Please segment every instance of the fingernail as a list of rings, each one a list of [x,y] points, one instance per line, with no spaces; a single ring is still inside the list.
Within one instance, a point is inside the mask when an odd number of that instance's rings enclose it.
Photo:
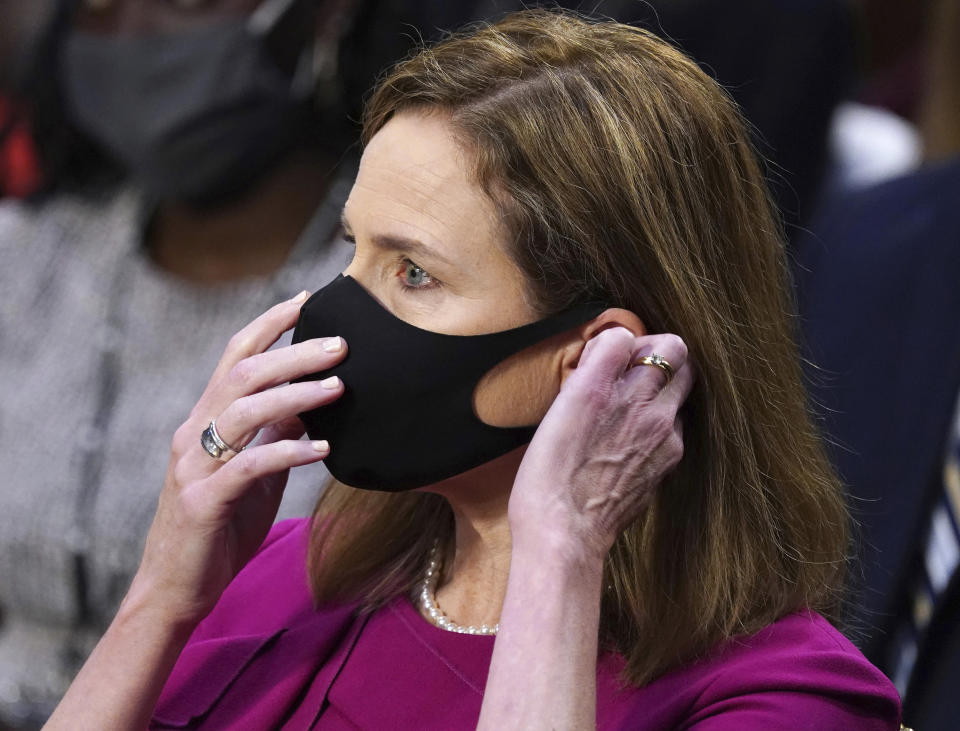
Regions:
[[[292,298],[291,302],[295,304],[301,304],[307,300],[309,293],[306,289],[297,295],[293,298]]]
[[[332,390],[337,388],[339,384],[339,378],[335,376],[331,376],[331,377],[321,380],[320,384],[323,388]]]
[[[315,451],[320,452],[325,452],[329,451],[329,443],[325,440],[318,440],[316,441],[312,441],[312,446]]]
[[[339,352],[342,348],[342,340],[339,336],[330,338],[323,341],[323,350],[330,353]]]

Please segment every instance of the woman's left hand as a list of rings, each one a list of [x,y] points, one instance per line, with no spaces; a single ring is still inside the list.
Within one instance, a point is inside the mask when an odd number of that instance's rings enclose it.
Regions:
[[[677,413],[693,386],[694,375],[683,340],[671,333],[636,337],[623,327],[604,330],[588,342],[577,367],[565,382],[525,453],[510,496],[509,517],[515,546],[529,536],[538,545],[575,554],[569,558],[602,560],[619,533],[645,510],[660,482],[679,462],[683,454],[682,424]],[[634,365],[639,358],[656,353],[664,357],[675,371],[671,381],[661,367]]]

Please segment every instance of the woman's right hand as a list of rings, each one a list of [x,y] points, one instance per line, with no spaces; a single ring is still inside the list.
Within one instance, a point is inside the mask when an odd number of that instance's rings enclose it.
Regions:
[[[286,383],[292,379],[331,368],[346,355],[346,345],[340,337],[313,339],[271,351],[267,350],[294,325],[308,293],[302,293],[293,299],[275,306],[237,333],[230,341],[203,395],[173,438],[170,461],[154,520],[147,537],[143,558],[128,595],[151,604],[164,620],[178,626],[193,626],[210,611],[228,584],[259,548],[276,517],[290,467],[321,461],[330,452],[327,443],[300,439],[305,429],[296,414],[330,403],[344,392],[340,379]],[[257,443],[224,463],[210,456],[200,444],[201,434],[214,418],[219,435],[227,444],[241,449],[263,430]]]

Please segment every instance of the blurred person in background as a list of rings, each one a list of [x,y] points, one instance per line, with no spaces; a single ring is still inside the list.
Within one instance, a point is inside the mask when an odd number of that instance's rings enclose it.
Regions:
[[[812,233],[798,242],[796,270],[801,320],[812,368],[809,374],[815,401],[821,405],[825,430],[834,443],[831,456],[849,490],[854,516],[859,520],[862,574],[851,600],[850,614],[861,650],[894,680],[904,699],[904,722],[924,731],[952,731],[960,726],[960,578],[960,232],[960,0],[938,0],[929,6],[924,93],[916,106],[926,162],[918,171],[867,189],[829,198],[811,224]]]
[[[55,4],[37,37],[43,51],[30,61],[34,89],[56,102],[43,117],[63,119],[40,152],[50,164],[46,192],[29,201],[0,203],[0,441],[0,717],[15,727],[34,728],[45,718],[114,611],[133,574],[166,465],[164,449],[156,449],[189,411],[206,369],[217,361],[223,338],[275,300],[327,281],[345,267],[350,252],[339,235],[339,214],[355,170],[351,117],[378,69],[407,50],[418,26],[431,28],[465,12],[386,0],[91,0]],[[293,479],[280,515],[309,513],[326,474],[319,468]],[[85,147],[92,151],[81,166],[66,160]]]
[[[865,654],[895,680],[904,697],[904,721],[920,729],[955,729],[960,727],[956,690],[960,685],[960,585],[956,568],[960,543],[960,474],[957,470],[959,436],[956,429],[960,376],[960,162],[955,159],[880,185],[833,199],[812,223],[815,234],[797,243],[797,278],[802,326],[812,367],[809,375],[814,399],[824,416],[824,428],[833,443],[831,456],[849,490],[851,509],[860,526],[859,545],[862,570],[854,573],[855,590],[850,607],[854,638]],[[941,719],[934,725],[928,712]]]
[[[0,2],[0,96],[7,110],[5,119],[7,135],[0,140],[0,172],[3,176],[2,195],[30,199],[34,204],[57,191],[104,187],[116,184],[120,169],[72,119],[66,106],[58,69],[59,47],[73,19],[75,4],[68,0],[38,0],[34,2]]]

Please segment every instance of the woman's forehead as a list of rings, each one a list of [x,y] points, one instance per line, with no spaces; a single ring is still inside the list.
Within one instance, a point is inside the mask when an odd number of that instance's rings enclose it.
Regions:
[[[405,236],[417,230],[434,246],[491,244],[498,240],[500,233],[497,212],[492,202],[472,178],[470,162],[458,143],[446,118],[440,114],[402,113],[391,119],[371,140],[364,151],[356,182],[345,207],[345,214],[351,225],[395,226],[405,230]]]

